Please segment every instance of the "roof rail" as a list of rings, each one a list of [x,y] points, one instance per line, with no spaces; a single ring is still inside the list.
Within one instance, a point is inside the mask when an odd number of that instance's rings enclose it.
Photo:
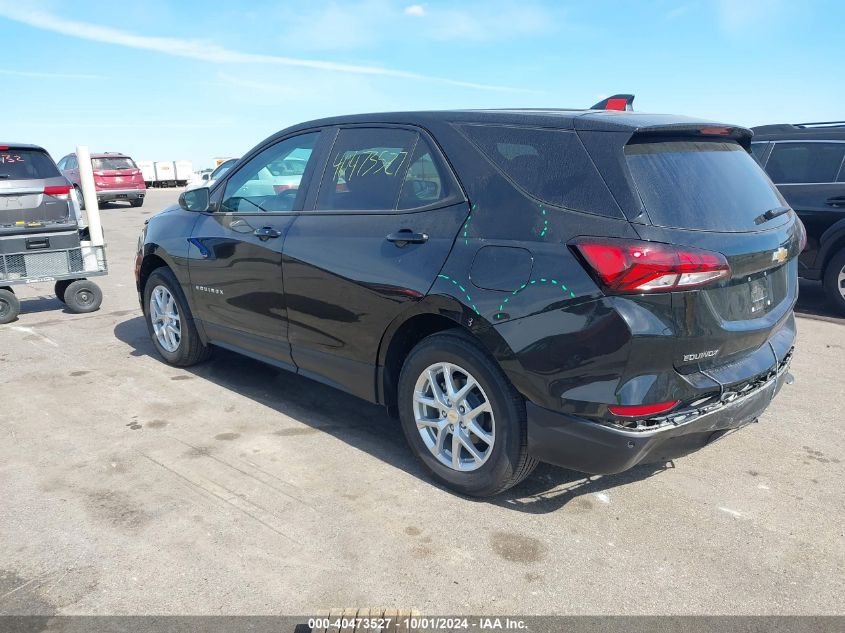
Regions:
[[[830,121],[828,122],[815,122],[801,123],[793,124],[797,127],[803,128],[816,127],[845,127],[845,121]]]

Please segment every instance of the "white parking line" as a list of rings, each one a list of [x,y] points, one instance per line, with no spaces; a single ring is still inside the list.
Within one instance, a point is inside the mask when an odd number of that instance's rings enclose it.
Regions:
[[[33,328],[17,325],[13,325],[10,329],[17,331],[36,337],[54,347],[59,347],[58,343],[53,340],[45,335],[38,332]]]

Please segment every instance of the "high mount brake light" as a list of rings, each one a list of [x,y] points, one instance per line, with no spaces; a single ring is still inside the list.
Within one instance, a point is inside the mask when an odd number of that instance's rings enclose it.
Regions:
[[[71,185],[60,185],[58,186],[45,186],[43,190],[44,194],[64,199],[67,199],[68,196],[72,187]]]
[[[731,132],[731,128],[727,127],[717,126],[713,126],[709,127],[703,127],[699,129],[699,133],[702,135],[730,136]]]
[[[582,238],[573,241],[572,245],[593,270],[598,279],[608,291],[616,293],[641,293],[668,292],[700,287],[730,277],[730,268],[724,256],[715,252],[660,243],[618,239]]]
[[[680,402],[677,400],[673,401],[648,405],[609,405],[608,409],[611,414],[621,417],[645,417],[657,415],[667,412],[675,407]]]

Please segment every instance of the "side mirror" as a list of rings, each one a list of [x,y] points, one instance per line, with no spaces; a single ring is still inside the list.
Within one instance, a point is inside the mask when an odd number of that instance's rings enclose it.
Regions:
[[[206,173],[202,175],[202,181],[207,182],[209,179],[210,181],[210,173]]]
[[[206,212],[210,210],[210,190],[206,187],[199,188],[183,192],[179,197],[178,202],[179,206],[186,211],[197,212]]]

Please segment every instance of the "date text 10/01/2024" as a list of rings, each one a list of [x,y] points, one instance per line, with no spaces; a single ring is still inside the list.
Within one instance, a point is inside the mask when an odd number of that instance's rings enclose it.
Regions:
[[[408,630],[442,630],[446,631],[463,630],[526,630],[527,626],[524,620],[505,617],[480,617],[476,618],[460,617],[431,617],[416,616],[398,618],[398,624]],[[359,630],[388,630],[397,618],[385,617],[363,618],[327,618],[310,618],[307,625],[311,630],[344,629]]]

